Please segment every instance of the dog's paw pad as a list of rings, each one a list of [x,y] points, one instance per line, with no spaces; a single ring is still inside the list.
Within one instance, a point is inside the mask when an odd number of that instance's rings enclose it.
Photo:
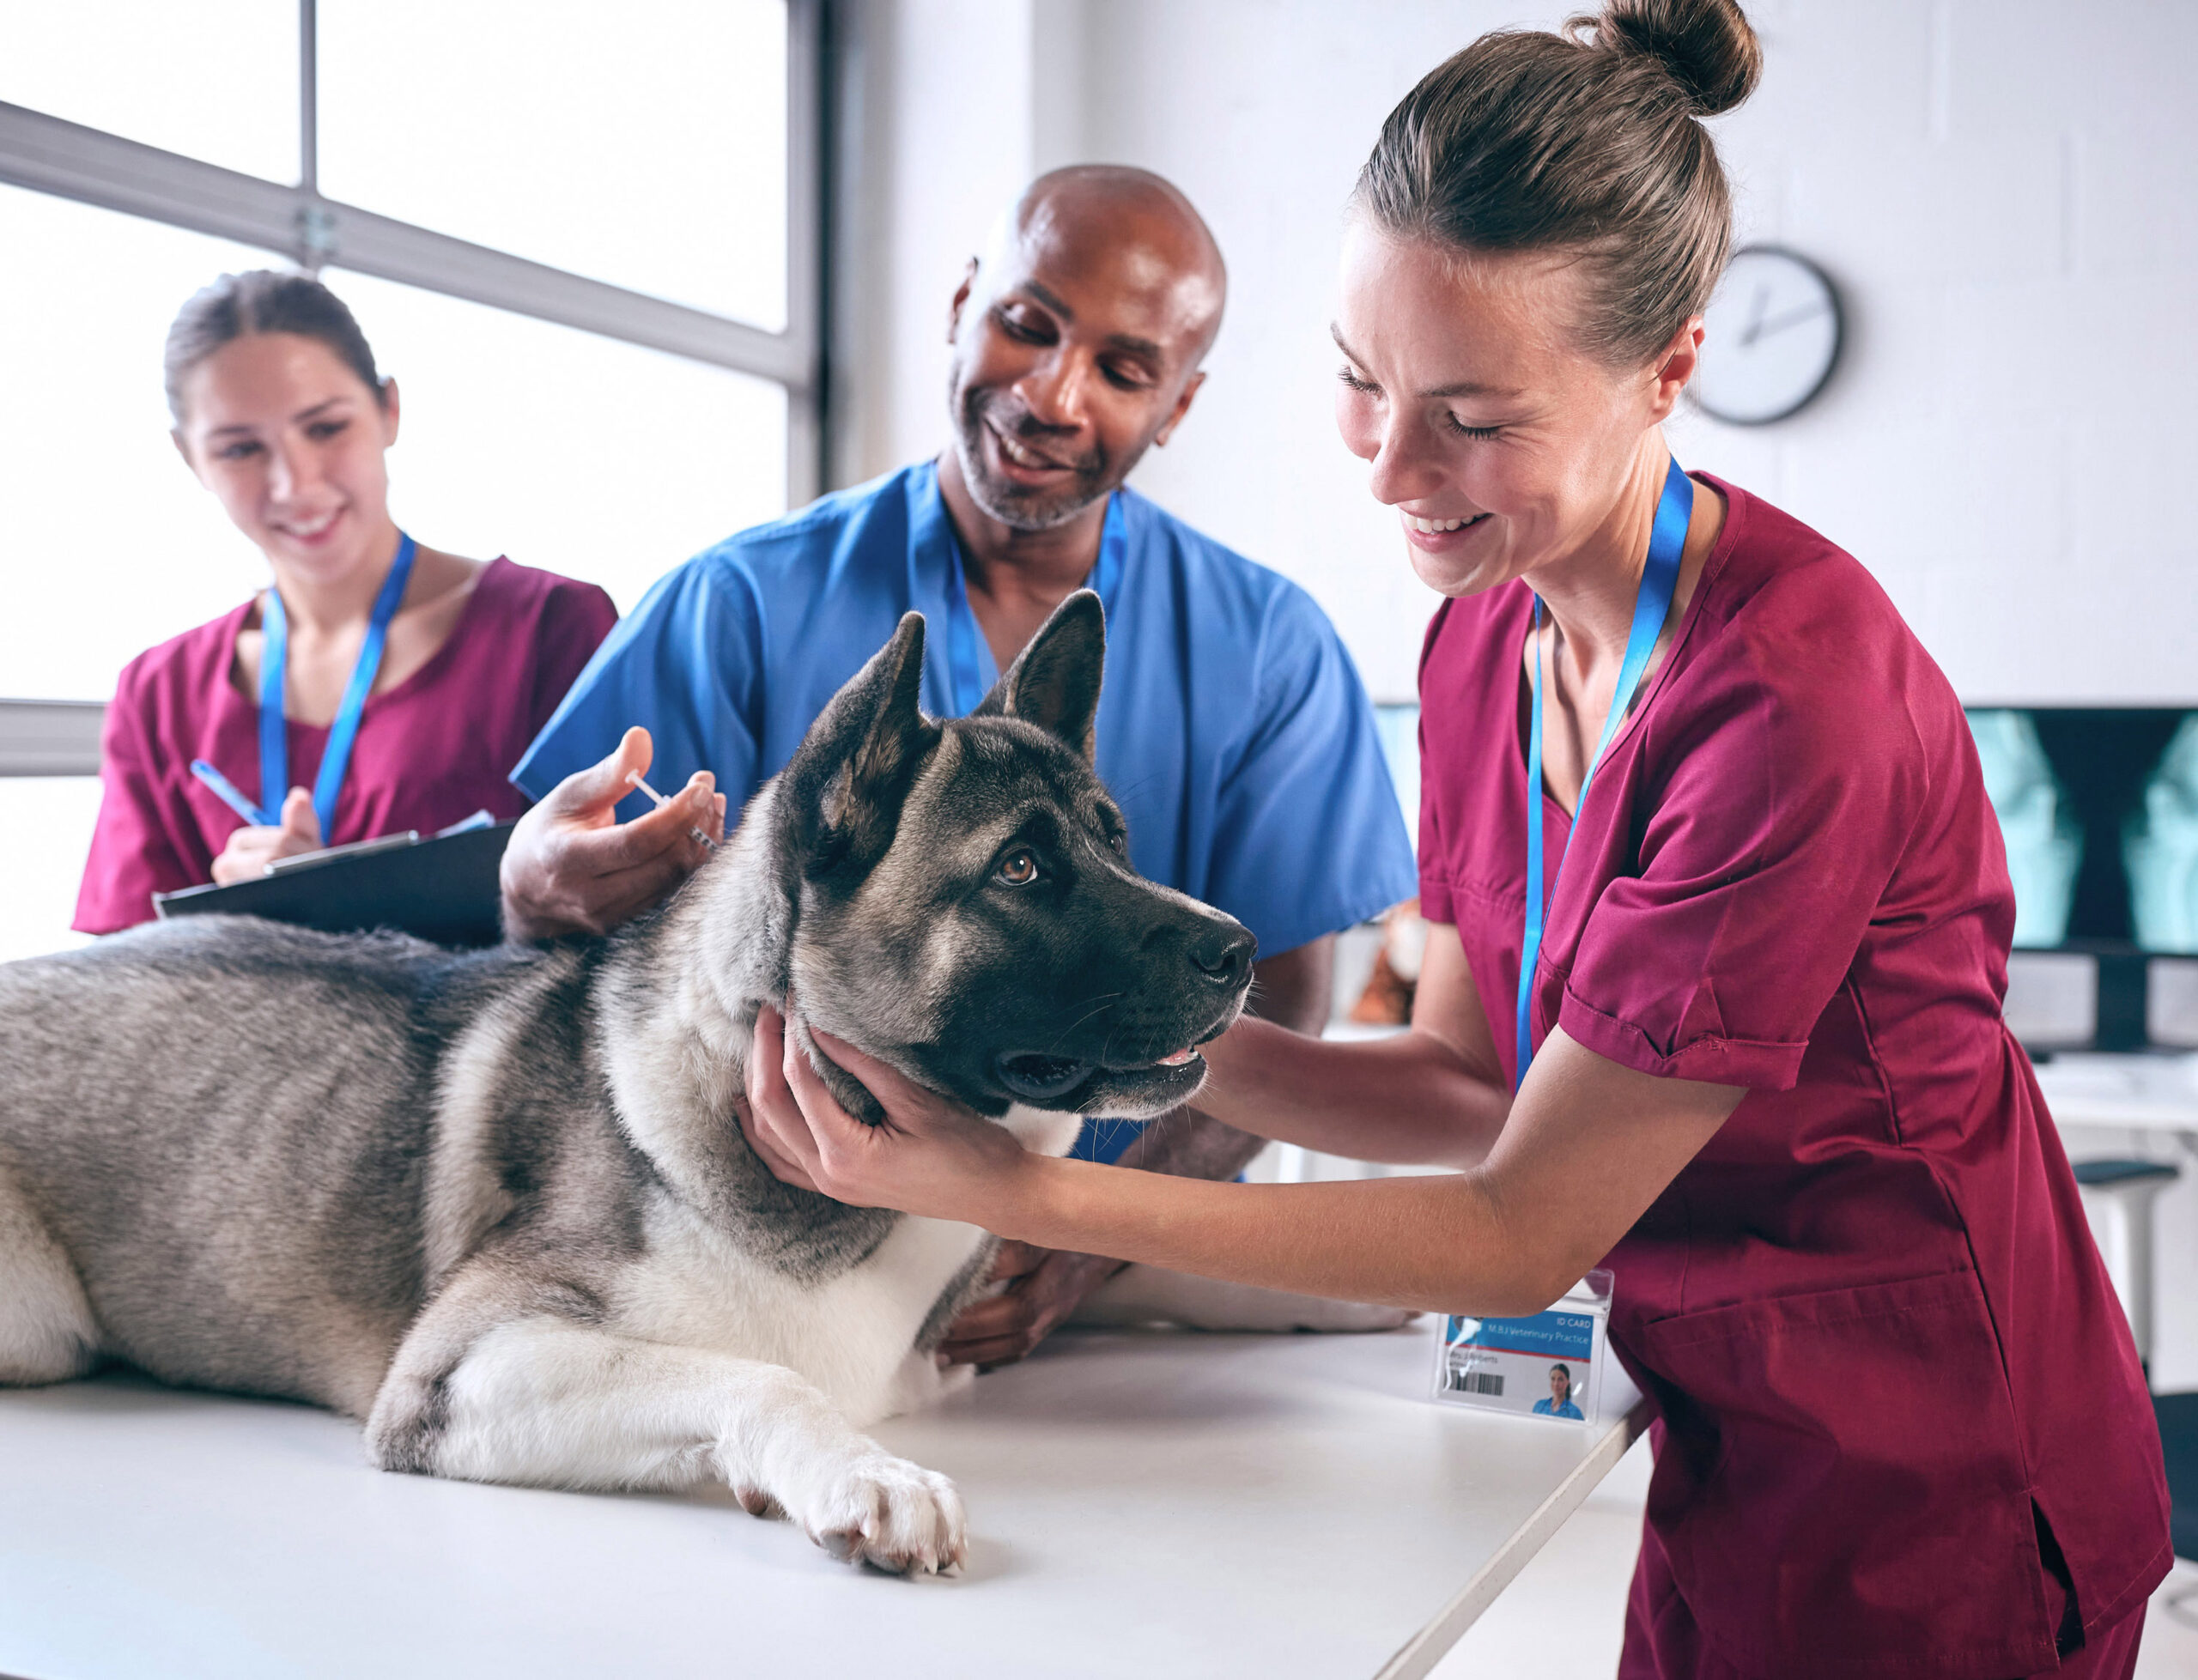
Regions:
[[[947,1574],[957,1570],[966,1555],[966,1527],[960,1500],[950,1482],[942,1476],[882,1453],[859,1460],[823,1489],[804,1525],[819,1544],[834,1558],[864,1564],[894,1574]]]

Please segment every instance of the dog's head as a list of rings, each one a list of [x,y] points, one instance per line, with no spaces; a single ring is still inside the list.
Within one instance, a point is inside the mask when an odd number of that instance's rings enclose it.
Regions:
[[[1150,1119],[1187,1100],[1205,1074],[1196,1049],[1236,1019],[1249,990],[1254,937],[1234,919],[1139,876],[1128,860],[1124,819],[1092,768],[1093,737],[1103,667],[1103,617],[1096,596],[1080,591],[1058,608],[977,712],[965,719],[935,721],[918,707],[925,640],[922,617],[908,614],[890,644],[835,697],[781,776],[771,815],[781,881],[797,912],[788,963],[802,1016],[986,1114],[1000,1115],[1013,1102],[1063,1111]]]

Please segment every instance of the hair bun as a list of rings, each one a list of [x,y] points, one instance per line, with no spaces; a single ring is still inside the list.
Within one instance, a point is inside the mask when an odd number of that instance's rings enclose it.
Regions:
[[[1593,30],[1600,42],[1612,50],[1656,58],[1685,92],[1697,115],[1711,116],[1734,108],[1748,97],[1760,81],[1763,52],[1756,33],[1735,0],[1609,0],[1600,17],[1574,20]]]

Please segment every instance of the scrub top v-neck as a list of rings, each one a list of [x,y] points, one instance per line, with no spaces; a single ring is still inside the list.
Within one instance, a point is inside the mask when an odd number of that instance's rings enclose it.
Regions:
[[[1143,874],[1223,908],[1252,928],[1265,954],[1284,952],[1378,913],[1415,890],[1410,846],[1363,688],[1333,628],[1302,589],[1213,542],[1126,488],[1112,497],[1094,582],[1108,610],[1105,682],[1096,726],[1096,767],[1127,817],[1132,858]],[[655,785],[670,788],[701,769],[712,771],[734,812],[788,760],[830,697],[885,643],[908,610],[927,619],[922,704],[934,716],[956,717],[998,672],[961,593],[961,554],[931,462],[823,499],[788,518],[738,534],[671,572],[620,624],[513,775],[535,798],[574,771],[599,761],[635,723],[652,731]],[[957,684],[952,660],[955,623],[965,625],[968,665]],[[1120,567],[1110,575],[1110,536],[1119,531]]]
[[[945,605],[948,671],[951,698],[950,716],[967,716],[975,712],[1002,674],[968,599],[966,558],[950,526],[947,534],[952,546]],[[1082,586],[1096,593],[1110,627],[1119,608],[1120,585],[1125,561],[1126,537],[1120,496],[1109,496],[1097,559]]]

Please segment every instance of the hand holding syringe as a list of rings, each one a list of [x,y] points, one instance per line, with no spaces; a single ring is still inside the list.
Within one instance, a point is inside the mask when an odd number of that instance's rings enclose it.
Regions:
[[[638,771],[629,772],[626,779],[628,784],[647,797],[659,809],[671,803],[669,798],[654,790]],[[689,827],[689,835],[708,850],[715,851],[717,843],[697,827]]]

